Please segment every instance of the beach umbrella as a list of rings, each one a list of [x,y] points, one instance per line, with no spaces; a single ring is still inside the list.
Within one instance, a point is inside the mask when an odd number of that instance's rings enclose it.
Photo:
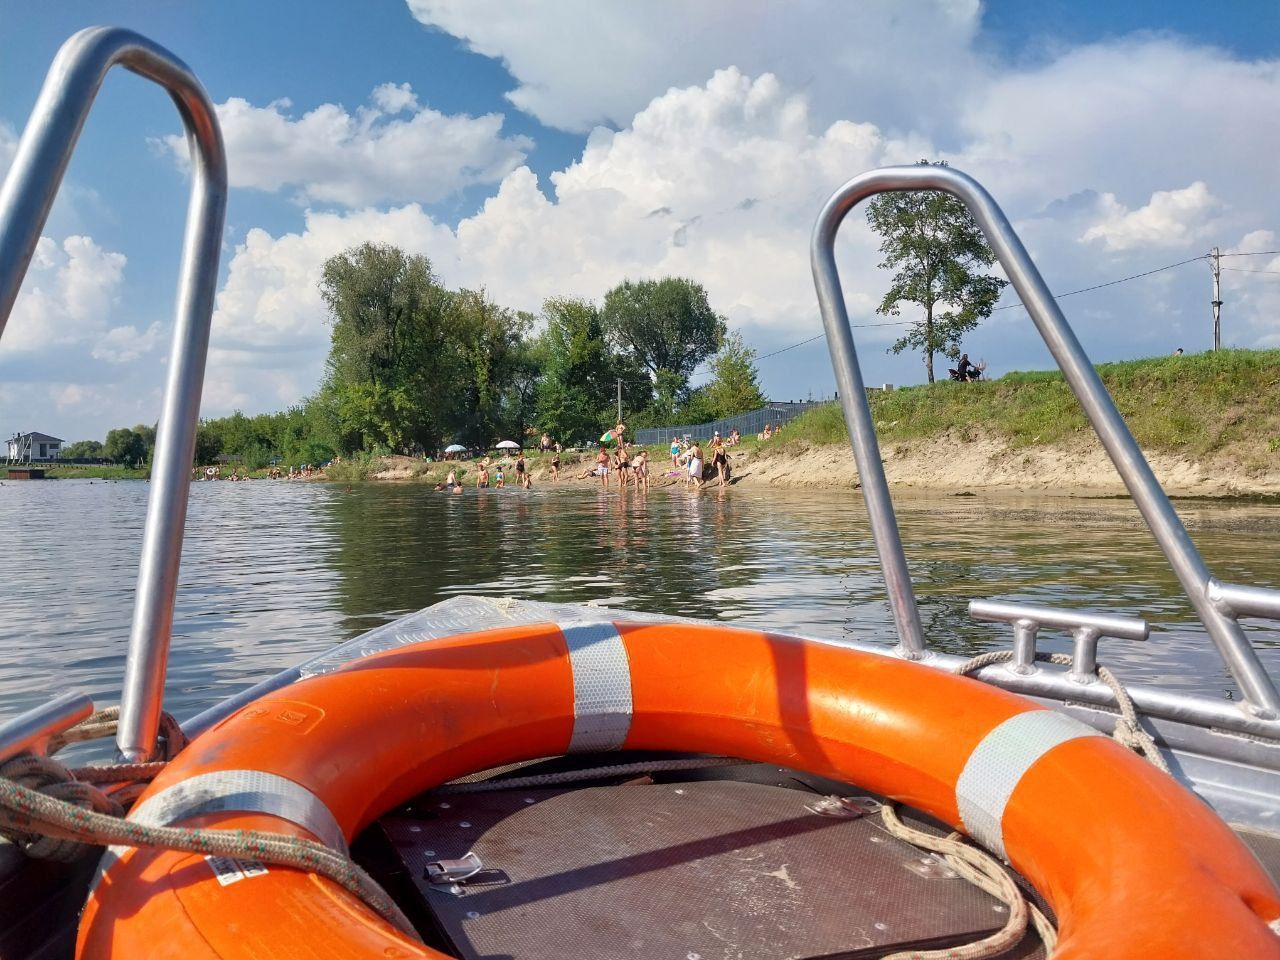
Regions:
[[[462,445],[454,443],[446,447],[444,452],[449,453],[465,452],[466,448]]]
[[[513,441],[506,440],[496,443],[496,449],[520,449],[520,445]]]
[[[612,445],[616,439],[613,431],[607,431],[599,438],[599,443],[606,446]]]

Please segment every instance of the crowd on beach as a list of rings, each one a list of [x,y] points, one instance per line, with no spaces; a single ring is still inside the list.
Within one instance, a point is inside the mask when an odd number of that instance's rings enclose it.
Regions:
[[[329,463],[318,466],[306,462],[295,468],[292,464],[287,467],[287,474],[277,465],[272,465],[267,472],[267,479],[277,480],[282,479],[294,480],[309,479],[324,479],[324,469]],[[223,476],[221,466],[215,465],[202,468],[193,468],[192,481],[248,481],[254,479],[248,469],[233,467],[229,475]],[[335,457],[330,463],[341,462],[341,457]]]
[[[736,427],[723,436],[717,430],[707,443],[687,436],[672,436],[669,447],[670,465],[652,462],[650,451],[628,441],[626,423],[620,420],[595,443],[595,453],[583,455],[576,447],[569,450],[585,468],[572,478],[580,481],[594,478],[605,491],[615,484],[620,491],[632,488],[645,493],[650,491],[655,469],[660,479],[674,480],[686,488],[700,490],[709,485],[727,486],[732,480],[732,460],[729,450],[743,440]],[[527,490],[533,487],[533,466],[520,448],[513,457],[486,455],[463,468],[456,452],[445,453],[440,459],[450,467],[444,480],[435,484],[434,490],[461,494],[464,489],[462,474],[475,471],[468,481],[478,489],[502,489],[510,485]],[[563,447],[544,432],[537,446],[549,481],[560,481]],[[324,467],[301,463],[298,467],[273,465],[266,473],[267,479],[325,479]],[[230,476],[224,476],[220,465],[194,469],[192,480],[250,480],[249,471],[232,468]],[[757,440],[769,440],[778,430],[767,424]]]

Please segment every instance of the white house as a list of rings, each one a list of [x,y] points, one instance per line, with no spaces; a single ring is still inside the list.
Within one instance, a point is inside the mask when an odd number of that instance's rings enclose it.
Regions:
[[[7,458],[11,461],[42,460],[56,459],[60,453],[63,442],[61,439],[37,432],[33,432],[14,436],[8,442]]]

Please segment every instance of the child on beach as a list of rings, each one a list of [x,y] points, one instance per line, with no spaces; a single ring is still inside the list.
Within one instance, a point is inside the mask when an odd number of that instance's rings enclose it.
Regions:
[[[503,465],[498,465],[495,471],[495,488],[505,488],[505,479]]]

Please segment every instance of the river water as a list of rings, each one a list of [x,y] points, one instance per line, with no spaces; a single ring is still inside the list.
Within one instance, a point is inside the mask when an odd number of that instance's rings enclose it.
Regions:
[[[457,497],[414,485],[339,485],[262,481],[193,484],[167,688],[167,708],[182,719],[275,672],[409,611],[458,594],[507,595],[553,601],[594,600],[613,605],[885,643],[895,639],[860,495],[853,491],[655,490],[647,498],[591,488],[468,491]],[[898,502],[901,526],[929,642],[948,652],[969,654],[1009,646],[1008,627],[970,622],[964,604],[976,596],[1091,608],[1150,619],[1154,634],[1147,644],[1105,640],[1101,657],[1128,680],[1156,681],[1215,697],[1237,696],[1235,688],[1130,503],[1122,500],[916,496]],[[7,533],[0,555],[0,719],[66,689],[84,690],[101,705],[118,702],[148,483],[62,480],[0,484],[0,528]],[[1280,506],[1183,501],[1178,507],[1212,570],[1223,579],[1280,586]],[[1249,628],[1273,676],[1280,677],[1280,634],[1267,628]],[[1046,633],[1045,649],[1068,650],[1068,640]]]

